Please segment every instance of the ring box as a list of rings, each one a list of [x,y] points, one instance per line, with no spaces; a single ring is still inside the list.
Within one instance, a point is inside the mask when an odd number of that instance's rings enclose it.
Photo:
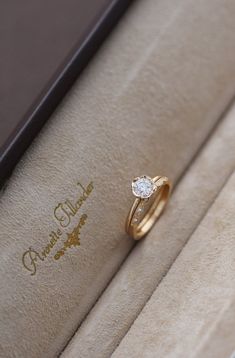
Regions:
[[[207,141],[232,99],[235,91],[235,65],[234,26],[235,4],[231,1],[222,2],[207,0],[195,2],[185,0],[173,1],[142,0],[134,3],[62,102],[19,163],[1,195],[0,209],[1,241],[0,245],[1,261],[1,290],[0,301],[1,333],[0,344],[4,357],[54,357],[61,353],[120,267],[124,269],[131,250],[135,250],[135,243],[124,233],[124,224],[132,199],[130,184],[132,179],[138,175],[167,175],[175,184],[179,183],[203,144]],[[168,268],[175,258],[169,247],[167,263]],[[135,273],[126,270],[130,285]],[[102,357],[102,345],[95,347]],[[127,319],[126,328],[131,323]],[[122,290],[128,291],[128,285]]]

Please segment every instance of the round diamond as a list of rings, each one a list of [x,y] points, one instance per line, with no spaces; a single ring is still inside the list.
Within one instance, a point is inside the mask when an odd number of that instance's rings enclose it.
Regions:
[[[153,181],[150,177],[145,176],[141,176],[141,177],[135,179],[132,183],[132,189],[133,193],[136,197],[143,198],[148,198],[151,196],[155,189],[155,185]]]

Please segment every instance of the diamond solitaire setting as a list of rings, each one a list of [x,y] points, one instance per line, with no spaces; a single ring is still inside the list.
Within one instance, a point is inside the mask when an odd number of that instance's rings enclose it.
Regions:
[[[135,196],[142,199],[146,199],[150,197],[156,189],[156,186],[153,180],[149,177],[145,175],[144,175],[134,179],[132,183],[132,191]]]

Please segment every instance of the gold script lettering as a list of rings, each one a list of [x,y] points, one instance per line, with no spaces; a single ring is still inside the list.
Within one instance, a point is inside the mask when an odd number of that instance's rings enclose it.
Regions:
[[[81,187],[83,191],[83,194],[79,197],[75,203],[73,203],[69,200],[68,199],[64,202],[57,205],[54,211],[54,215],[55,219],[59,222],[60,226],[64,228],[68,227],[71,222],[72,217],[74,217],[77,213],[92,191],[93,189],[93,182],[90,182],[86,188],[83,187],[81,183],[78,182],[77,185]]]
[[[55,218],[59,221],[60,225],[64,228],[68,226],[70,224],[71,220],[71,214],[65,210],[67,209],[65,208],[63,203],[59,203],[57,207],[55,208],[54,213]]]
[[[26,270],[30,272],[32,276],[36,274],[37,270],[37,265],[39,261],[43,261],[48,258],[53,248],[57,243],[61,236],[65,234],[67,235],[67,239],[64,243],[62,248],[56,252],[53,259],[57,260],[65,254],[66,250],[80,245],[80,231],[81,227],[85,224],[87,217],[86,213],[82,215],[76,227],[72,231],[71,233],[65,233],[63,229],[67,227],[71,223],[71,219],[75,216],[83,204],[87,199],[93,190],[94,186],[92,180],[85,189],[79,181],[77,185],[81,188],[83,192],[78,198],[73,201],[67,199],[63,202],[59,203],[54,210],[54,217],[56,221],[60,226],[57,230],[51,231],[49,235],[49,239],[46,245],[39,252],[31,248],[24,252],[22,256],[22,263]]]
[[[31,275],[35,275],[36,274],[36,270],[37,266],[36,267],[37,261],[39,259],[42,261],[44,261],[44,258],[40,256],[40,254],[36,251],[31,248],[30,248],[23,254],[22,261],[24,266],[27,270],[31,272]]]

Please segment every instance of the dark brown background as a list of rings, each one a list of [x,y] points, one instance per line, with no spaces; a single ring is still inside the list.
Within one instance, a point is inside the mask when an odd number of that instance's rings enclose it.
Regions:
[[[3,176],[8,174],[54,108],[103,39],[128,4],[128,1],[115,0],[42,0],[38,1],[30,0],[9,0],[0,3],[0,172],[0,183]],[[93,42],[89,40],[93,37]]]

